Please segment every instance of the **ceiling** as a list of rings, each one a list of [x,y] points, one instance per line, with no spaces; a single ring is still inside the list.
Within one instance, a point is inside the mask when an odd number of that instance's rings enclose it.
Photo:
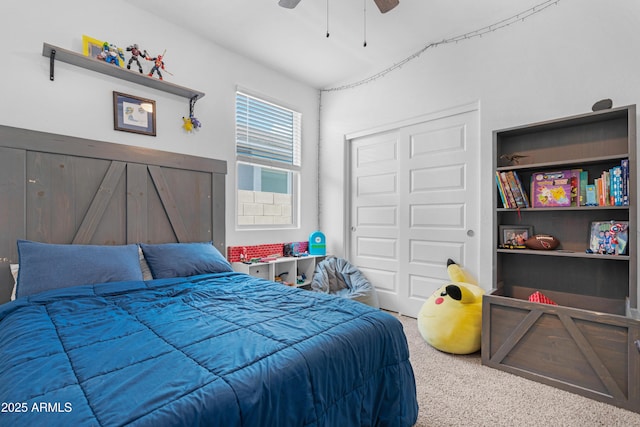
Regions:
[[[325,89],[341,84],[348,84],[374,75],[409,57],[431,43],[465,34],[497,23],[545,2],[545,0],[401,0],[398,7],[382,15],[372,0],[327,0],[302,0],[294,10],[278,6],[278,0],[186,0],[159,2],[155,0],[125,0],[131,4],[189,30],[219,45],[319,89]],[[330,36],[326,38],[327,26]]]

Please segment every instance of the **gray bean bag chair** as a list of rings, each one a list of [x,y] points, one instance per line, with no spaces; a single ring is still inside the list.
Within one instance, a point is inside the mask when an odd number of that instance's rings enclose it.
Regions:
[[[333,257],[328,257],[316,266],[312,280],[311,287],[313,291],[331,294],[355,300],[373,307],[379,308],[379,303],[375,287],[370,283],[359,269],[344,259]]]

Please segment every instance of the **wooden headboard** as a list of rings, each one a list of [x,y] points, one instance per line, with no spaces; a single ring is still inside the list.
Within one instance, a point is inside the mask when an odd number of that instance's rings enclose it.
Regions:
[[[0,304],[9,300],[13,284],[9,264],[18,262],[16,239],[25,239],[48,243],[79,244],[110,244],[213,241],[221,253],[225,254],[225,181],[227,166],[225,161],[27,130],[0,125]]]

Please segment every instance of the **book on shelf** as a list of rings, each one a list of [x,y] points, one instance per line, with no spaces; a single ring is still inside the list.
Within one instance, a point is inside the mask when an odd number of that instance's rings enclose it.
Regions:
[[[628,205],[628,160],[624,159],[621,164],[613,167],[608,170],[603,170],[600,176],[593,181],[596,189],[597,201],[597,206],[621,206]]]
[[[594,184],[587,184],[585,193],[586,195],[586,199],[585,206],[598,206],[597,197],[596,185]]]
[[[629,160],[624,158],[621,162],[622,180],[621,179],[622,185],[622,205],[627,206],[629,205],[629,197],[628,193],[629,185]]]
[[[584,206],[587,205],[587,196],[586,191],[587,193],[588,177],[588,171],[582,170],[580,174],[580,179],[579,183],[580,187],[580,197],[579,202],[580,200],[580,206]]]
[[[516,177],[516,172],[512,171],[506,172],[507,181],[512,193],[516,203],[516,208],[528,208],[529,206],[527,202],[525,201],[524,190],[519,183],[519,181]]]
[[[580,190],[581,184],[580,182],[582,169],[571,169],[571,206],[580,206]]]
[[[500,174],[497,170],[496,172],[496,183],[498,190],[499,195],[502,202],[503,208],[508,208],[510,207],[506,198],[504,189],[503,185],[501,181]]]
[[[572,183],[572,177],[571,170],[560,170],[562,171],[539,172],[533,173],[531,177],[531,205],[535,208],[560,207],[567,207],[571,206]]]
[[[506,175],[506,172],[500,172],[500,177],[505,193],[506,198],[508,202],[508,208],[517,208],[517,204],[512,190]]]
[[[496,171],[496,182],[502,203],[504,208],[526,208],[530,207],[528,196],[522,185],[521,181],[515,171]]]
[[[622,191],[622,170],[621,166],[616,166],[610,169],[610,201],[613,206],[622,206],[623,202]]]
[[[531,206],[527,191],[525,190],[521,180],[518,175],[517,172],[513,171],[514,176],[518,187],[522,195],[524,202],[526,208],[532,207]]]

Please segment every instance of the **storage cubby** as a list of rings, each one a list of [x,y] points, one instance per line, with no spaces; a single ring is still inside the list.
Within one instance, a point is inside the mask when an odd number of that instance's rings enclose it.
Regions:
[[[283,281],[294,284],[298,287],[305,287],[309,286],[312,280],[316,265],[320,262],[325,259],[325,256],[317,256],[312,255],[301,257],[281,257],[269,262],[261,262],[248,264],[240,262],[233,262],[232,265],[235,271],[241,272],[275,282],[276,277],[280,277]],[[305,276],[305,281],[297,284],[296,277],[302,274],[303,272]]]

